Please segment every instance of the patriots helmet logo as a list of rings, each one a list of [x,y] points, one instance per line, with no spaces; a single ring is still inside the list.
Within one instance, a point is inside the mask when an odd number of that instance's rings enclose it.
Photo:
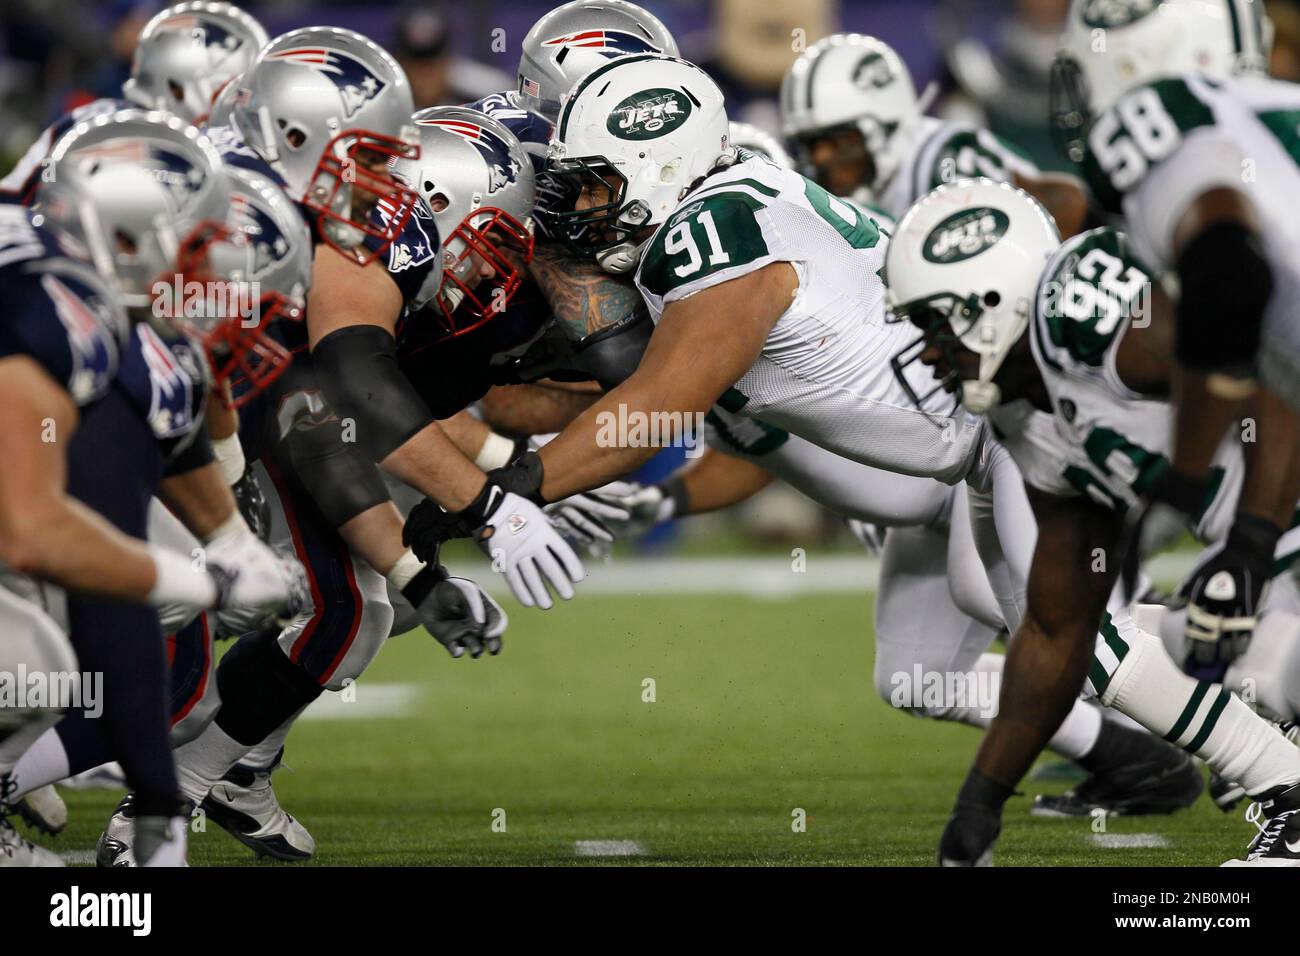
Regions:
[[[437,118],[425,120],[417,120],[418,125],[440,128],[459,136],[474,145],[484,157],[489,173],[488,193],[492,194],[518,180],[521,165],[511,157],[508,145],[496,132],[466,120],[446,118]]]
[[[622,55],[636,53],[659,53],[664,52],[642,37],[629,32],[614,30],[594,29],[554,37],[542,42],[542,46],[547,48],[570,47],[593,50],[611,58]]]
[[[268,269],[284,260],[291,249],[290,242],[273,218],[257,205],[241,195],[236,194],[231,197],[232,212],[236,221],[247,238],[252,253],[251,278],[256,278],[264,274]]]
[[[269,55],[266,59],[286,61],[309,67],[331,80],[337,88],[343,104],[345,118],[349,119],[384,90],[386,83],[378,77],[362,62],[346,53],[334,49],[300,47],[277,52]]]

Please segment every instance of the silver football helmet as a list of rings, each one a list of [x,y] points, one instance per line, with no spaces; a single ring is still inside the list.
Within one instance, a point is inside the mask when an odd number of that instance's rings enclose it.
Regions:
[[[244,140],[283,178],[292,197],[318,213],[318,228],[323,241],[364,264],[374,260],[400,235],[418,198],[392,177],[392,160],[419,157],[419,137],[410,121],[414,108],[409,84],[400,66],[387,52],[362,35],[340,28],[310,27],[282,35],[266,46],[238,83],[231,119]]]
[[[420,159],[400,161],[395,169],[415,188],[431,207],[441,240],[441,281],[436,300],[447,331],[454,335],[472,330],[503,311],[518,290],[533,252],[533,208],[537,197],[533,167],[519,140],[502,123],[480,112],[462,107],[436,107],[417,112],[413,118],[420,135]]]
[[[114,283],[129,309],[149,309],[156,304],[155,285],[172,282],[181,250],[204,242],[224,221],[230,199],[221,171],[222,163],[214,147],[200,131],[172,114],[131,109],[95,116],[76,125],[54,145],[49,162],[50,177],[37,192],[32,208],[81,244],[102,275]]]
[[[674,57],[678,56],[677,44],[662,22],[643,8],[624,0],[573,0],[554,9],[537,21],[524,38],[518,73],[518,98],[521,105],[555,123],[559,117],[562,99],[583,75],[608,59],[630,53],[663,53]]]
[[[167,110],[194,124],[205,123],[216,95],[232,79],[247,69],[269,38],[261,24],[245,12],[229,3],[200,0],[172,5],[154,16],[141,32],[132,63],[131,74],[122,87],[125,98],[145,108]]]
[[[300,321],[304,316],[312,272],[313,252],[309,228],[297,207],[271,179],[250,170],[228,166],[222,172],[230,193],[230,214],[223,229],[205,244],[183,250],[178,269],[190,279],[207,278],[208,307],[197,310],[187,309],[176,323],[205,346],[216,381],[248,382],[235,396],[234,407],[243,406],[283,373],[291,363],[291,355],[268,331],[277,320]]]

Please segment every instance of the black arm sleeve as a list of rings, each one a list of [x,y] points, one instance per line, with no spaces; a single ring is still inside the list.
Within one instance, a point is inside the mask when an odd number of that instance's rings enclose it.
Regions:
[[[198,425],[199,430],[184,449],[168,458],[164,466],[164,478],[186,473],[204,466],[215,460],[210,441],[206,422],[202,422]]]
[[[331,420],[317,425],[293,428],[280,446],[295,476],[304,487],[325,519],[336,529],[366,510],[391,499],[376,464],[365,455],[356,443],[343,441],[342,426],[338,420]]]
[[[313,361],[319,373],[319,382],[328,402],[340,417],[354,421],[357,441],[374,462],[380,462],[434,420],[427,405],[398,365],[395,340],[389,332],[376,326],[360,325],[337,330],[324,337],[312,351]]]
[[[1249,375],[1260,344],[1264,313],[1273,292],[1273,269],[1264,254],[1259,237],[1253,230],[1238,222],[1214,222],[1191,240],[1183,250],[1176,265],[1181,288],[1176,310],[1176,354],[1188,368]]]

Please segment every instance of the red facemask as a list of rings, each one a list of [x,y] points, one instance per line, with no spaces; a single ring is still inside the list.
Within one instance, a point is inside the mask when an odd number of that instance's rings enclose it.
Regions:
[[[304,196],[303,204],[318,213],[317,230],[323,242],[362,265],[366,265],[378,258],[401,233],[419,199],[418,194],[396,179],[385,164],[394,159],[414,159],[419,157],[419,146],[392,137],[355,129],[341,132],[332,139],[323,152]],[[365,237],[380,241],[373,249],[363,242],[353,246],[343,245],[330,235],[327,225],[330,220],[359,230]],[[342,189],[350,191],[349,213],[345,216],[331,208]],[[346,159],[339,158],[334,147],[341,143],[346,144]],[[381,172],[375,168],[385,163]]]
[[[454,238],[462,240],[462,249],[454,262],[446,263],[437,302],[444,329],[452,336],[461,335],[479,327],[506,309],[522,284],[525,267],[531,262],[534,250],[534,238],[531,232],[516,219],[500,209],[484,207],[465,219],[443,242],[448,245]],[[494,275],[472,286],[455,275],[458,267],[473,256],[493,267]],[[453,287],[461,292],[459,306],[450,310],[447,293]]]
[[[304,310],[302,304],[281,292],[267,292],[247,311],[242,307],[250,304],[224,299],[226,314],[205,316],[201,325],[186,317],[182,308],[179,314],[169,316],[175,325],[203,345],[216,382],[221,388],[217,394],[224,394],[226,383],[238,378],[246,380],[251,386],[232,402],[234,409],[245,406],[286,371],[292,360],[292,354],[268,334],[271,326],[276,320],[302,321]],[[185,283],[224,283],[214,275],[210,265],[212,249],[220,243],[240,244],[245,240],[225,223],[205,223],[191,232],[182,243],[177,256],[176,271]],[[239,283],[225,283],[228,289],[238,289]],[[215,311],[215,303],[210,299],[205,305]]]

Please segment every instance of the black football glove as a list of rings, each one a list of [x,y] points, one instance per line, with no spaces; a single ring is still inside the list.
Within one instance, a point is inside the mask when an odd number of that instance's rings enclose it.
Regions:
[[[508,624],[508,617],[498,603],[469,579],[449,576],[442,566],[427,565],[402,590],[402,594],[414,607],[426,629],[445,647],[453,658],[460,658],[467,650],[472,658],[479,658],[485,649],[492,655],[498,654],[502,646],[502,637]]]
[[[269,541],[271,529],[271,510],[259,484],[252,466],[247,465],[242,475],[231,487],[238,509],[250,530],[264,543]]]
[[[1282,530],[1271,521],[1252,515],[1239,513],[1227,537],[1220,546],[1209,549],[1191,573],[1180,592],[1188,600],[1185,633],[1187,640],[1184,669],[1198,679],[1221,682],[1230,663],[1244,652],[1250,641],[1273,571],[1274,551]]]

